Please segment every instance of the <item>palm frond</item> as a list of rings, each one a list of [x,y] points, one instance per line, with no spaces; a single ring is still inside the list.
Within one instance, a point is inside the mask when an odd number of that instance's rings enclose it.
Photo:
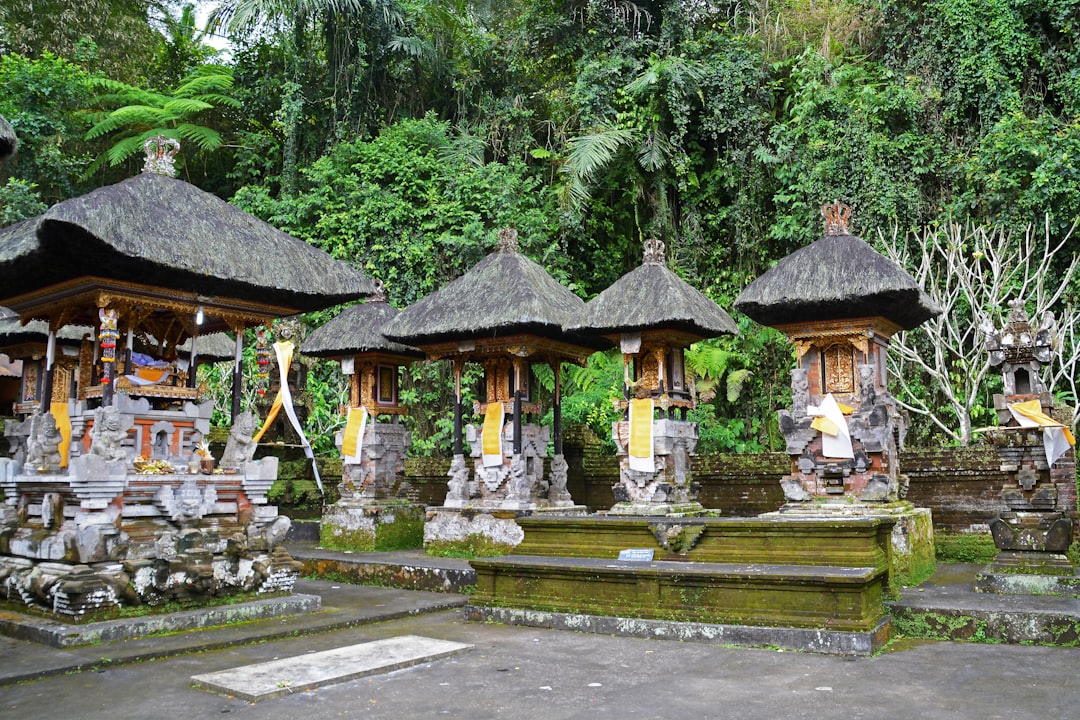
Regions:
[[[182,123],[177,126],[176,131],[181,137],[192,142],[201,150],[208,151],[216,149],[222,145],[223,141],[220,134],[213,129],[202,126],[186,123]]]
[[[621,147],[632,142],[635,136],[634,130],[626,128],[604,128],[593,133],[572,138],[568,143],[568,157],[560,171],[568,176],[566,187],[568,203],[574,209],[580,208],[590,197],[589,186],[596,172],[611,162]]]
[[[203,101],[192,98],[173,98],[164,105],[163,110],[173,114],[178,117],[194,114],[213,109],[214,105]]]

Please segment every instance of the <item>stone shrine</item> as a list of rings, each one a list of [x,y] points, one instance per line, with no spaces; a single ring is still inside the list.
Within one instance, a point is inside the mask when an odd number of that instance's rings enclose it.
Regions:
[[[324,508],[320,530],[320,543],[327,547],[354,550],[395,549],[409,536],[421,537],[425,509],[409,499],[410,486],[404,477],[404,460],[411,443],[410,434],[401,420],[409,410],[400,399],[399,378],[401,368],[425,356],[419,349],[388,340],[382,334],[382,327],[400,312],[390,305],[381,281],[376,281],[377,293],[365,303],[351,307],[307,336],[300,350],[306,355],[338,360],[349,381],[349,397],[346,428],[338,433],[337,442],[343,453],[343,474],[337,502]]]
[[[697,441],[697,424],[686,420],[687,412],[696,402],[692,370],[684,363],[684,352],[693,342],[722,334],[737,334],[737,326],[722,308],[673,273],[665,264],[665,243],[655,239],[646,240],[642,265],[615,282],[587,304],[583,316],[570,330],[599,334],[618,344],[624,359],[624,399],[619,405],[626,413],[624,419],[613,423],[612,434],[620,460],[620,480],[613,488],[616,502],[608,513],[615,515],[694,515],[705,511],[697,499],[698,486],[692,480],[692,459]]]
[[[1055,405],[1052,392],[1043,384],[1041,369],[1051,362],[1053,350],[1054,318],[1050,312],[1034,328],[1020,297],[1011,302],[1007,323],[999,330],[988,323],[983,327],[990,363],[1002,371],[1004,392],[993,396],[1000,426],[982,429],[982,436],[994,447],[1008,480],[1000,494],[1005,508],[989,525],[998,553],[992,565],[977,579],[976,589],[988,592],[1009,593],[1016,592],[1080,596],[1080,583],[1066,554],[1075,533],[1074,523],[1077,510],[1074,439],[1069,428],[1054,418]]]
[[[787,503],[779,512],[812,515],[889,514],[897,519],[893,537],[895,576],[918,582],[935,567],[930,510],[914,508],[904,500],[906,480],[900,471],[899,459],[907,424],[888,388],[886,356],[891,336],[900,331],[914,328],[941,311],[910,275],[849,232],[850,208],[837,202],[823,207],[825,236],[788,256],[748,286],[736,300],[735,307],[758,322],[784,332],[795,347],[796,367],[791,371],[792,408],[779,411],[779,423],[791,461],[791,471],[781,482]]]
[[[583,363],[595,345],[563,330],[578,317],[585,303],[518,251],[517,231],[500,230],[498,249],[462,276],[402,311],[382,329],[387,338],[421,348],[431,360],[452,360],[455,384],[454,445],[447,496],[442,507],[429,509],[425,526],[425,545],[435,542],[464,542],[473,535],[505,547],[519,543],[523,535],[514,520],[517,516],[536,513],[581,514],[585,508],[574,503],[566,488],[567,467],[562,449],[560,368],[563,362]],[[462,385],[463,370],[468,361],[480,364],[484,371],[482,398],[472,408],[483,420],[483,427],[465,427]],[[550,365],[556,380],[552,397],[553,420],[551,429],[538,424],[543,410],[531,374],[533,364]],[[549,470],[545,471],[549,431],[554,451]],[[471,472],[465,456],[466,435],[470,442]]]
[[[282,316],[318,309],[366,295],[373,290],[370,281],[353,268],[182,181],[163,174],[147,173],[54,205],[43,215],[0,229],[0,300],[25,322],[42,321],[47,332],[22,459],[0,460],[0,590],[8,599],[74,618],[117,607],[173,601],[197,603],[237,592],[290,592],[300,569],[280,544],[290,524],[266,496],[277,474],[277,459],[251,460],[250,428],[240,413],[240,362],[244,329]],[[235,335],[233,417],[237,422],[227,465],[214,469],[205,441],[212,405],[195,379],[201,336],[226,330]],[[66,326],[92,328],[93,341],[82,343],[74,364],[57,362],[58,335]],[[148,168],[168,171],[176,141],[147,142]],[[158,356],[136,350],[140,338],[156,338]],[[187,371],[177,361],[183,343],[189,343]]]

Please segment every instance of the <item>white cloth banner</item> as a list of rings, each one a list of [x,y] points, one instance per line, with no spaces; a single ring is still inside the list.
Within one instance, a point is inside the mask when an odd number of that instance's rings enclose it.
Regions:
[[[312,461],[313,473],[320,493],[324,493],[317,465],[315,461],[313,450],[296,415],[288,381],[288,369],[291,362],[292,352],[295,346],[289,341],[275,343],[274,347],[278,363],[280,378],[280,391],[282,399],[282,405],[291,424],[301,441],[305,456]]]
[[[834,435],[822,432],[822,452],[825,457],[854,459],[854,454],[849,430],[846,419],[831,393],[826,395],[819,406],[807,406],[807,413],[812,416],[822,416],[836,426],[838,432]]]

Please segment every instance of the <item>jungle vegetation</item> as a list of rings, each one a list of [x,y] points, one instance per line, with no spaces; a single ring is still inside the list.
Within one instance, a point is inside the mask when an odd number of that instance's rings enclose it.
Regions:
[[[401,308],[457,276],[494,248],[496,228],[516,226],[525,252],[587,300],[640,262],[643,239],[664,239],[670,266],[728,310],[743,287],[783,256],[821,236],[820,205],[837,198],[854,208],[854,232],[915,267],[930,257],[925,279],[949,292],[950,263],[990,274],[984,239],[999,238],[1005,249],[1031,236],[1041,271],[1034,280],[1015,275],[991,296],[971,291],[951,303],[949,327],[908,332],[904,383],[893,390],[913,411],[909,443],[969,443],[971,427],[990,424],[995,379],[969,328],[988,318],[1000,327],[1006,308],[980,305],[1042,292],[1060,318],[1076,309],[1080,286],[1073,261],[1080,243],[1069,235],[1080,210],[1080,0],[233,0],[204,1],[209,26],[192,6],[169,0],[44,0],[29,10],[13,2],[0,7],[0,110],[21,137],[21,152],[0,169],[0,223],[32,216],[54,202],[135,174],[141,160],[130,152],[147,133],[166,132],[182,140],[181,176],[384,280],[392,301]],[[690,358],[703,390],[700,451],[782,449],[774,412],[788,402],[791,349],[780,334],[738,317],[742,335],[700,343]],[[565,369],[565,418],[606,433],[622,362],[599,354],[584,367]],[[447,369],[418,363],[406,379],[408,399],[426,409],[413,428],[417,452],[442,452],[449,436]],[[331,365],[309,371],[311,414],[324,447],[341,398],[342,378]],[[1075,372],[1066,372],[1059,399],[1075,407]],[[932,369],[911,359],[955,343]],[[207,27],[231,43],[224,55],[207,45]],[[1077,344],[1068,335],[1062,353],[1076,366]]]

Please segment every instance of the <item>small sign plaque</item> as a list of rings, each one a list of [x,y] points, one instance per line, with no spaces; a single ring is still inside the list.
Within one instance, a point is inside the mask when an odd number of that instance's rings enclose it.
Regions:
[[[654,549],[642,548],[621,549],[618,558],[621,561],[629,561],[648,562],[653,560],[654,556]]]

